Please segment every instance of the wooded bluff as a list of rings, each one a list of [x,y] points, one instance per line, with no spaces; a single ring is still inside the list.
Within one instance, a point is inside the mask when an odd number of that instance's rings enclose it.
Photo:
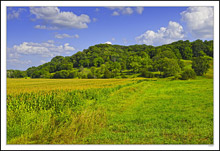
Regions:
[[[29,68],[25,71],[13,70],[7,70],[7,77],[10,78],[28,78],[26,77],[35,78],[83,78],[88,79],[97,78],[121,78],[144,77],[148,78],[157,77],[167,77],[174,76],[175,78],[184,79],[193,78],[197,75],[202,75],[207,72],[209,65],[209,60],[212,60],[213,56],[213,40],[207,41],[208,40],[203,41],[198,39],[198,40],[191,42],[188,40],[184,41],[180,40],[172,43],[160,46],[142,45],[132,45],[128,46],[105,44],[98,44],[78,52],[70,56],[62,57],[64,56],[57,56],[52,58],[50,62],[41,65],[37,67],[34,66]],[[185,67],[188,61],[190,63],[190,67]]]

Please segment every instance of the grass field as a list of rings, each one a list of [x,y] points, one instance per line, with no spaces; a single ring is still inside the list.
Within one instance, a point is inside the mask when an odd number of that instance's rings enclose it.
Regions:
[[[205,77],[198,77],[194,80],[183,80],[153,79],[123,79],[89,80],[71,79],[65,80],[35,79],[7,79],[7,143],[10,144],[213,144],[213,79]]]
[[[93,88],[107,88],[114,87],[118,85],[121,85],[135,81],[134,79],[95,79],[97,80],[89,79],[42,79],[9,79],[8,77],[7,82],[7,94],[17,94],[29,92],[49,91],[54,90],[83,90]]]

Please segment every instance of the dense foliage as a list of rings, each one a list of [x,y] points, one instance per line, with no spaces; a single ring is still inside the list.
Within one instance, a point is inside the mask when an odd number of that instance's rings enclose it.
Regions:
[[[190,69],[187,69],[183,71],[181,75],[181,79],[183,80],[194,79],[196,78],[196,74],[194,70]]]
[[[208,70],[210,66],[209,64],[209,60],[212,58],[205,56],[201,56],[193,58],[192,67],[195,71],[197,75],[201,75],[205,74]]]
[[[159,72],[160,77],[164,77],[175,76],[181,73],[184,67],[184,63],[180,60],[196,60],[196,58],[207,57],[205,56],[213,57],[213,40],[207,41],[197,40],[193,42],[179,40],[181,41],[174,42],[170,44],[155,47],[150,45],[135,45],[127,46],[104,44],[100,44],[92,46],[71,56],[57,56],[53,58],[50,62],[44,64],[37,67],[31,67],[24,71],[10,70],[7,75],[11,78],[18,78],[27,76],[33,78],[124,78],[130,75],[137,76],[151,77],[155,76]],[[194,61],[193,68],[197,74],[197,75],[201,75],[207,71],[207,67],[206,65],[204,71],[201,71],[203,67],[198,67],[196,61]],[[200,61],[206,61],[205,59],[200,59]],[[155,75],[150,75],[149,72],[151,72]]]

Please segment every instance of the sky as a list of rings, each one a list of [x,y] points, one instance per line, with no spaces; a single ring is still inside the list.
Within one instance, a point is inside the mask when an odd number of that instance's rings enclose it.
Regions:
[[[157,46],[174,42],[180,40],[188,40],[193,41],[197,39],[206,40],[213,40],[214,17],[213,7],[136,7],[53,7],[7,7],[7,55],[6,59],[7,63],[7,69],[12,69],[25,70],[30,67],[37,66],[50,61],[54,56],[70,56],[91,46],[98,44],[104,43],[122,45],[126,45],[143,44]]]

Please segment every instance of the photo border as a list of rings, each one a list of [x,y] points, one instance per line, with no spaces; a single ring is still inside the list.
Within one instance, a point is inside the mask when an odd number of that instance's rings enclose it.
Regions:
[[[219,42],[219,1],[87,1],[85,4],[85,1],[1,1],[1,148],[4,150],[66,150],[80,150],[84,149],[93,150],[146,150],[180,150],[178,149],[185,150],[219,150]],[[214,111],[214,131],[213,135],[214,139],[214,145],[131,145],[74,145],[76,144],[70,145],[6,145],[6,79],[7,81],[6,74],[6,36],[7,26],[6,7],[9,6],[56,6],[60,7],[65,6],[75,6],[90,7],[113,6],[140,6],[144,7],[159,6],[163,7],[188,6],[214,6],[214,74],[214,105],[213,103]]]

